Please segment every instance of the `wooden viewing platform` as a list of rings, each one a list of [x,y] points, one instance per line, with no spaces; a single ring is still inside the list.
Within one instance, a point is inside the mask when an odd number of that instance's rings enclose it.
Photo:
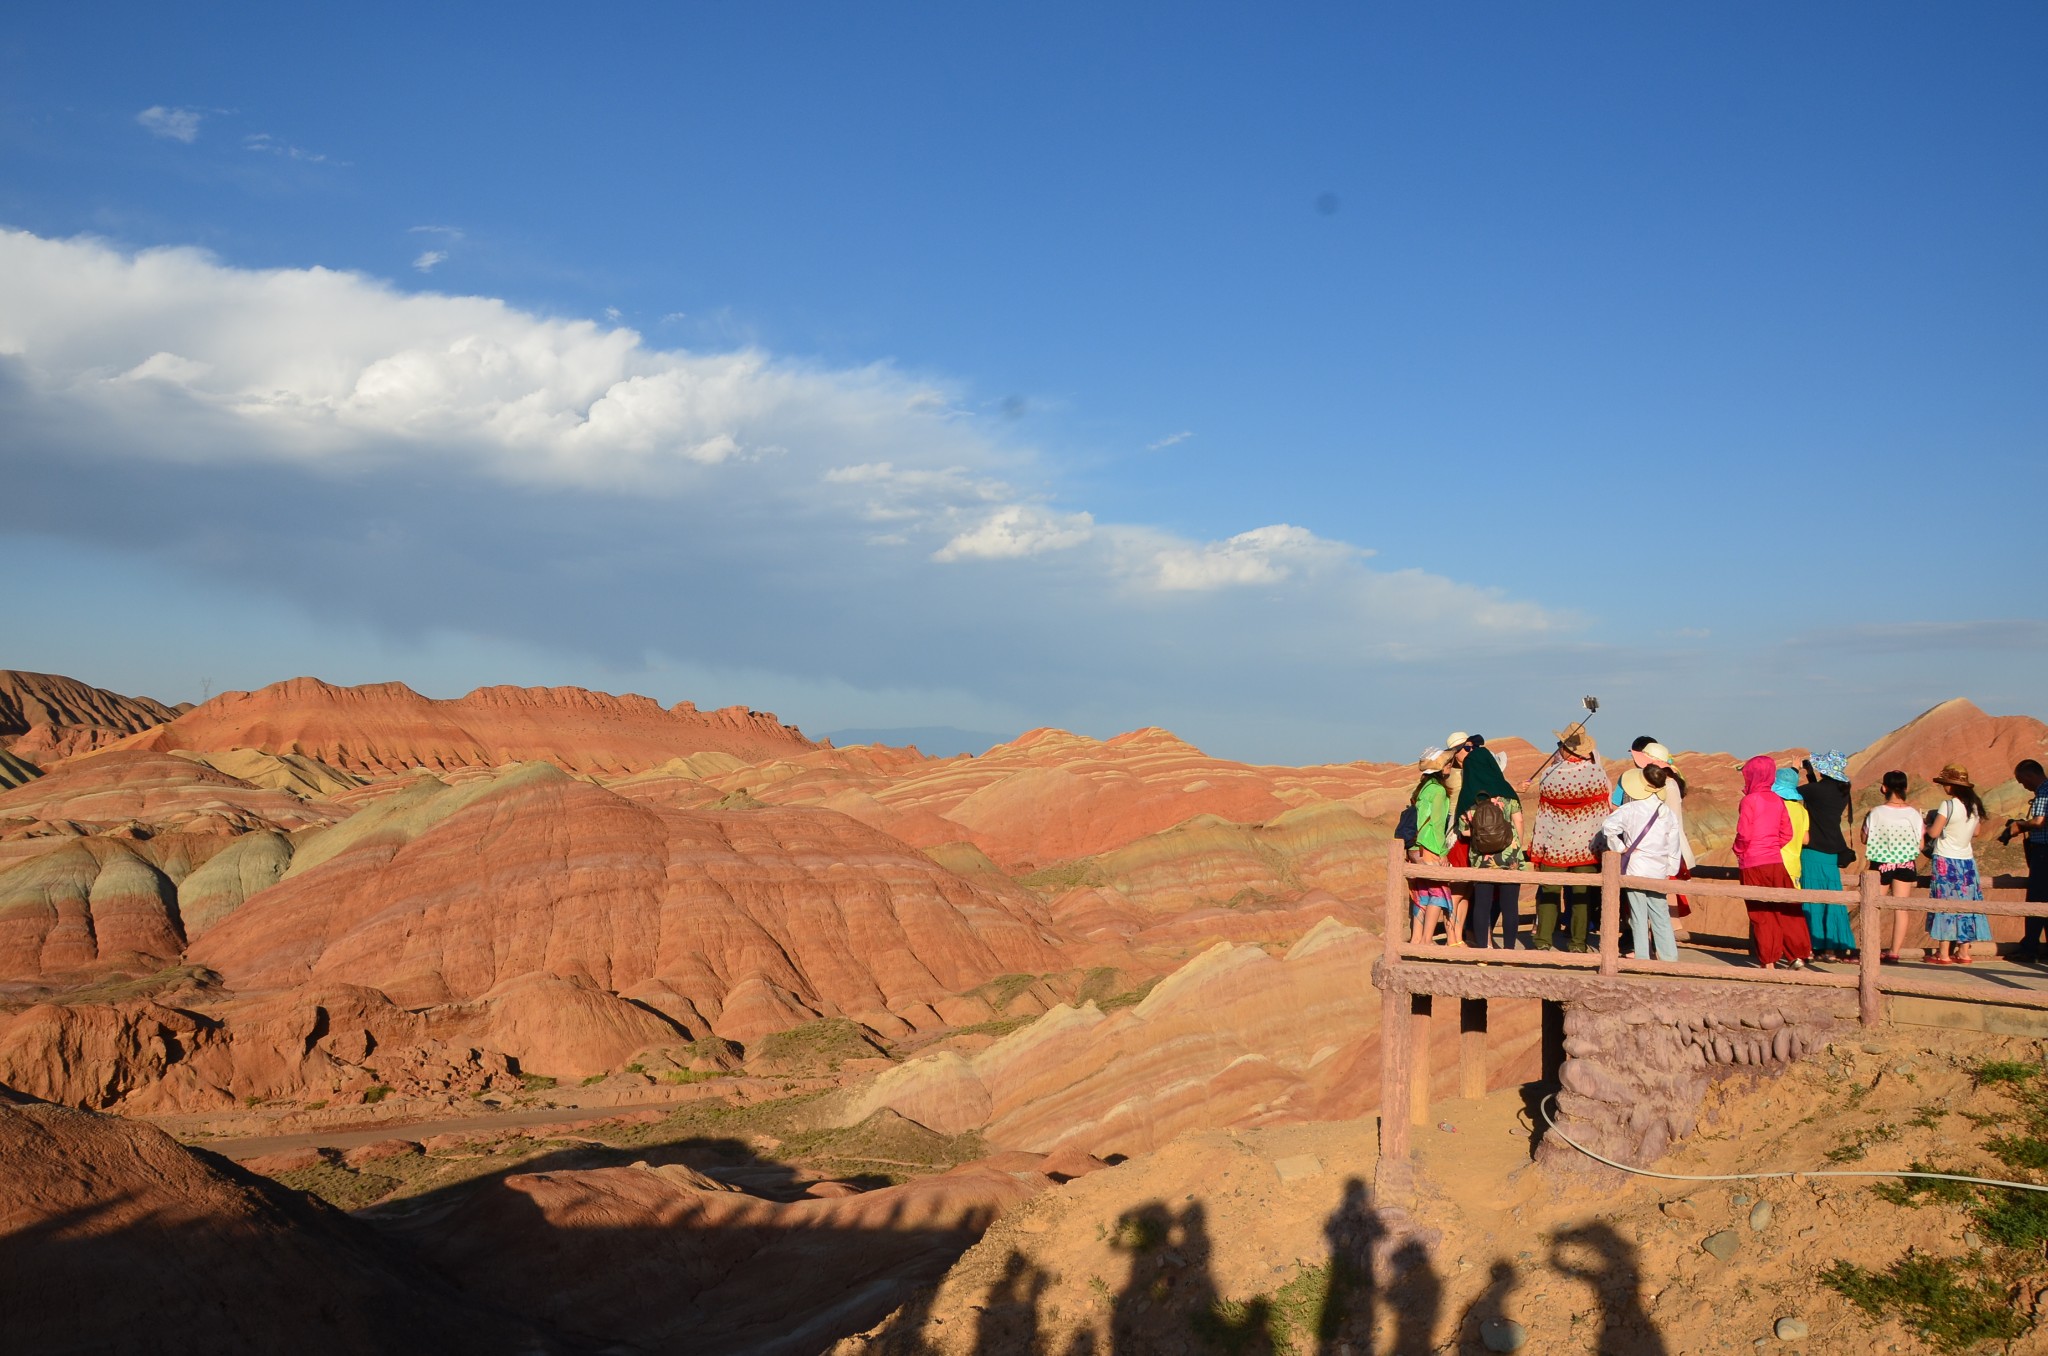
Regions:
[[[2048,905],[2005,900],[1943,901],[1920,895],[1901,898],[1883,892],[1876,871],[1862,871],[1855,889],[1813,890],[1747,886],[1736,880],[1694,877],[1681,881],[1624,876],[1618,853],[1603,853],[1600,873],[1455,867],[1438,863],[1410,863],[1399,841],[1389,846],[1382,955],[1373,970],[1373,983],[1383,990],[1381,1042],[1381,1158],[1406,1160],[1410,1128],[1429,1119],[1428,1023],[1433,995],[1460,997],[1460,1096],[1477,1098],[1486,1092],[1487,997],[1550,997],[1540,977],[1546,970],[1556,976],[1556,1002],[1589,990],[1642,989],[1645,997],[1676,994],[1702,982],[1855,993],[1855,1016],[1865,1027],[1885,1021],[1887,996],[2048,1010],[2048,978],[1976,970],[1960,982],[1929,978],[1917,968],[1881,966],[1886,911],[1949,911],[2025,917],[2048,916]],[[1787,904],[1839,904],[1851,911],[1860,953],[1854,969],[1780,970],[1722,959],[1686,959],[1670,962],[1624,956],[1619,948],[1624,890]],[[1479,883],[1599,890],[1598,948],[1584,953],[1517,947],[1512,949],[1409,944],[1412,880],[1447,885]],[[1408,1116],[1388,1113],[1406,1104]]]

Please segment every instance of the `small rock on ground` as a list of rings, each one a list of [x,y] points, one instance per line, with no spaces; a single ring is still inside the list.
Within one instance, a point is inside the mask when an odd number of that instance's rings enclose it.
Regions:
[[[1789,1341],[1804,1340],[1810,1332],[1805,1320],[1796,1316],[1785,1316],[1777,1320],[1774,1329],[1775,1334],[1780,1340]]]
[[[1752,1231],[1760,1232],[1768,1226],[1772,1217],[1772,1207],[1770,1201],[1757,1201],[1749,1215],[1749,1226]]]
[[[1682,1198],[1664,1203],[1661,1208],[1663,1214],[1670,1218],[1685,1221],[1697,1219],[1697,1210],[1690,1198]]]
[[[1701,1242],[1702,1249],[1723,1262],[1731,1260],[1740,1248],[1740,1238],[1733,1229],[1721,1231],[1709,1236]]]
[[[1512,1320],[1500,1319],[1488,1319],[1479,1326],[1482,1343],[1487,1351],[1504,1353],[1519,1351],[1527,1341],[1527,1332],[1524,1326]]]

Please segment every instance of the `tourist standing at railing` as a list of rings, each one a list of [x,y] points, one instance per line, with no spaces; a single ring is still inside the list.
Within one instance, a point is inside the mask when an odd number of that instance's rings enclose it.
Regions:
[[[1802,885],[1802,854],[1809,837],[1809,813],[1801,798],[1798,772],[1792,768],[1780,767],[1775,773],[1772,790],[1784,801],[1792,827],[1792,837],[1781,851],[1781,857],[1796,888]]]
[[[1932,838],[1932,896],[1938,900],[1983,901],[1972,843],[1986,817],[1984,807],[1965,768],[1949,763],[1932,780],[1949,793],[1937,809],[1929,831]],[[1988,918],[1981,912],[1940,911],[1929,914],[1929,935],[1935,943],[1935,953],[1929,960],[1936,964],[1971,964],[1969,949],[1972,942],[1992,940]]]
[[[1411,795],[1415,826],[1414,846],[1409,850],[1409,860],[1424,864],[1443,864],[1447,847],[1450,806],[1443,775],[1449,761],[1444,749],[1427,749],[1418,763],[1419,780]],[[1443,882],[1417,879],[1412,882],[1411,944],[1420,945],[1430,942],[1437,922],[1444,922],[1450,945],[1463,945],[1450,921],[1451,896]]]
[[[2039,760],[2027,759],[2015,765],[2014,778],[2032,799],[2025,816],[2008,820],[2003,836],[2005,841],[2016,835],[2022,835],[2028,874],[2026,902],[2048,904],[2048,776]],[[2021,946],[2015,954],[2016,958],[2031,962],[2040,960],[2048,946],[2048,917],[2027,917]]]
[[[1473,749],[1465,762],[1466,772],[1455,813],[1455,826],[1469,847],[1469,866],[1518,871],[1526,865],[1524,811],[1496,754],[1482,747]],[[1519,884],[1474,882],[1472,909],[1472,945],[1491,950],[1495,916],[1499,917],[1505,950],[1519,946]]]
[[[1843,835],[1849,816],[1851,789],[1847,778],[1846,755],[1836,749],[1812,755],[1802,763],[1807,777],[1800,790],[1809,818],[1807,842],[1801,854],[1801,887],[1810,890],[1842,890],[1840,868],[1855,859]],[[1803,905],[1817,961],[1847,961],[1859,951],[1847,906],[1837,903]]]
[[[1768,755],[1757,755],[1743,764],[1744,794],[1739,805],[1734,846],[1742,884],[1783,889],[1796,888],[1785,865],[1783,850],[1793,839],[1793,824],[1785,802],[1774,789],[1778,767]],[[1754,949],[1764,968],[1807,969],[1811,956],[1811,944],[1803,912],[1798,904],[1781,904],[1747,900]]]
[[[1465,764],[1474,749],[1484,744],[1484,737],[1454,730],[1445,740],[1447,764],[1444,774],[1444,782],[1451,811],[1446,860],[1452,867],[1470,866],[1469,846],[1456,832],[1456,809],[1461,795]],[[1473,897],[1473,888],[1470,883],[1456,882],[1448,886],[1451,897],[1453,919],[1459,930],[1454,936],[1463,937],[1467,913]]]
[[[1598,873],[1597,839],[1611,804],[1611,783],[1597,761],[1595,743],[1581,725],[1558,733],[1557,757],[1538,779],[1538,806],[1527,856],[1538,869]],[[1555,935],[1561,909],[1569,909],[1569,950],[1585,953],[1591,911],[1599,897],[1597,887],[1562,887],[1546,885],[1538,889],[1535,947],[1555,949]]]
[[[1672,773],[1655,763],[1624,771],[1619,786],[1625,802],[1603,821],[1602,832],[1610,850],[1621,853],[1621,873],[1626,876],[1670,880],[1681,864],[1682,832],[1661,795]],[[1678,958],[1666,894],[1627,887],[1626,891],[1635,958],[1646,959],[1653,943],[1657,960],[1669,962]]]
[[[1866,813],[1861,830],[1866,870],[1875,870],[1883,887],[1895,898],[1910,898],[1917,875],[1917,862],[1924,826],[1920,814],[1906,799],[1908,780],[1905,771],[1895,770],[1885,772],[1881,782],[1885,800]],[[1911,918],[1904,909],[1893,909],[1891,946],[1881,952],[1881,964],[1898,964]]]

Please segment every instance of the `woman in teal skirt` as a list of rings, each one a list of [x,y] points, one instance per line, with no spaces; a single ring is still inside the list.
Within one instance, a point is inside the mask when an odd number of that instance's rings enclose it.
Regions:
[[[1801,886],[1810,890],[1841,890],[1840,865],[1855,858],[1843,836],[1850,809],[1851,789],[1847,778],[1846,753],[1830,749],[1804,760],[1806,780],[1799,790],[1810,816],[1809,837],[1801,852]],[[1858,949],[1849,912],[1844,904],[1804,904],[1816,961],[1846,961],[1854,958]]]

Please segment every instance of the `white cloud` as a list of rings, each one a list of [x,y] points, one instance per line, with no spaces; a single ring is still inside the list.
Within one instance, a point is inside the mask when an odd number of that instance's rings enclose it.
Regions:
[[[1362,554],[1358,548],[1322,539],[1303,527],[1280,524],[1255,529],[1197,547],[1173,546],[1158,550],[1150,559],[1150,580],[1164,590],[1208,590],[1234,586],[1276,583],[1289,578],[1300,568],[1338,561]]]
[[[423,273],[431,272],[435,267],[449,258],[448,251],[438,250],[428,250],[420,253],[412,262],[412,267]]]
[[[1165,449],[1191,438],[1193,434],[1191,430],[1184,430],[1167,436],[1154,442],[1147,444],[1146,451],[1157,451]]]
[[[603,309],[602,314],[607,321],[616,323],[622,319],[622,312],[616,306],[608,306]]]
[[[136,115],[136,122],[155,136],[190,144],[196,141],[204,114],[195,109],[157,105],[145,109]]]
[[[309,163],[328,163],[330,158],[326,154],[312,152],[263,132],[246,135],[243,139],[244,148],[254,151],[273,154]]]
[[[1552,638],[1574,621],[1486,588],[1419,571],[1372,570],[1366,550],[1284,523],[1200,542],[1143,523],[1109,522],[1063,499],[1057,472],[966,392],[886,364],[835,368],[783,358],[752,345],[711,352],[652,346],[633,328],[534,314],[493,298],[405,291],[364,275],[319,268],[242,269],[187,248],[123,252],[102,243],[0,230],[0,427],[0,470],[21,492],[0,497],[0,512],[61,493],[56,476],[134,487],[121,514],[107,504],[54,530],[177,559],[397,628],[455,625],[521,640],[615,648],[654,624],[801,670],[895,681],[913,654],[941,668],[1000,651],[1007,684],[1065,683],[1057,655],[1112,652],[1135,692],[1177,681],[1160,656],[1203,649],[1226,630],[1242,655],[1352,666]],[[444,254],[457,229],[434,227],[425,257]],[[1210,683],[1236,671],[1218,659]]]
[[[948,562],[971,559],[1011,559],[1079,546],[1090,539],[1094,531],[1094,518],[1086,512],[1061,514],[1031,505],[1008,505],[994,512],[970,529],[951,538],[931,556],[935,561]]]

